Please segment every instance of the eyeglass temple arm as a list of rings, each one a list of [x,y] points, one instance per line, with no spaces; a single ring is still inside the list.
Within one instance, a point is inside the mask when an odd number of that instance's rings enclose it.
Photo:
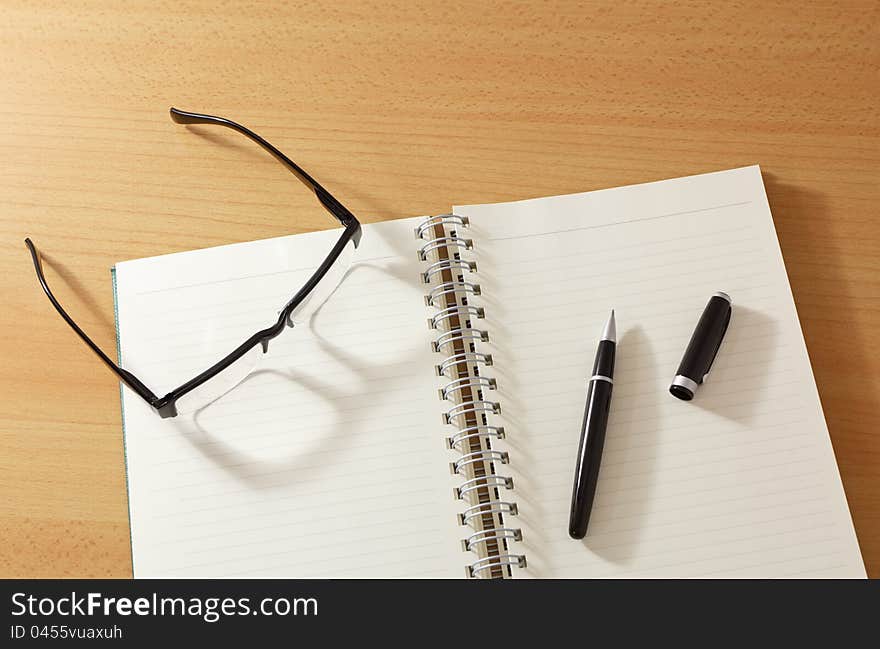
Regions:
[[[117,377],[143,398],[152,404],[158,401],[157,396],[139,380],[136,376],[120,367],[110,359],[86,333],[82,330],[65,310],[53,294],[46,281],[40,255],[30,238],[26,238],[25,243],[30,252],[38,279],[46,295],[54,307],[67,323]]]
[[[171,107],[169,111],[173,122],[181,124],[216,124],[230,128],[241,133],[261,146],[286,167],[304,184],[312,190],[325,208],[345,227],[357,222],[357,218],[329,192],[300,167],[274,146],[259,135],[247,128],[231,120],[216,116],[185,111]]]

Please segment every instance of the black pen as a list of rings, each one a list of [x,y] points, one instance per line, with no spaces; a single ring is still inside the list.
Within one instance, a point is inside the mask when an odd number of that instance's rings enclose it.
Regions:
[[[613,309],[598,346],[591,377],[588,383],[588,392],[578,451],[574,478],[569,527],[569,535],[575,539],[582,539],[586,534],[598,478],[612,392],[616,344],[616,327]]]

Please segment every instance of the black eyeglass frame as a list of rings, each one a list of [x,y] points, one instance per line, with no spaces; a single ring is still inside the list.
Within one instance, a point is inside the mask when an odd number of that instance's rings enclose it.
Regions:
[[[241,133],[258,144],[291,171],[298,179],[315,193],[319,201],[345,228],[339,239],[323,262],[281,311],[277,320],[274,324],[253,334],[226,356],[190,380],[160,398],[132,373],[119,366],[83,331],[66,311],[51,291],[44,274],[40,254],[30,238],[25,238],[25,243],[30,252],[37,276],[43,290],[56,310],[73,330],[120,380],[153,407],[162,418],[176,417],[178,399],[216,376],[259,344],[265,354],[268,350],[268,343],[282,332],[286,326],[293,327],[292,313],[309,295],[328,272],[348,244],[352,243],[357,249],[361,238],[361,225],[357,218],[332,195],[300,167],[274,146],[260,136],[244,126],[225,118],[179,110],[172,107],[170,111],[171,119],[178,124],[211,124],[225,126]]]

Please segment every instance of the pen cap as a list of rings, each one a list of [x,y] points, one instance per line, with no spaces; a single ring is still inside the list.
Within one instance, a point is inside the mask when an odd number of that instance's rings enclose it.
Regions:
[[[714,361],[728,327],[732,311],[730,298],[726,293],[718,292],[711,297],[695,329],[670,387],[670,393],[681,400],[691,400],[708,373]]]

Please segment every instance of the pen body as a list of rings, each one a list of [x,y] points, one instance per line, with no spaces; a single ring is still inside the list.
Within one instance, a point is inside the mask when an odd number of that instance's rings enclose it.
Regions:
[[[572,538],[579,539],[584,538],[588,526],[598,478],[613,387],[611,380],[613,376],[616,345],[613,341],[601,340],[599,345],[589,386],[576,463],[569,526],[569,533]]]

